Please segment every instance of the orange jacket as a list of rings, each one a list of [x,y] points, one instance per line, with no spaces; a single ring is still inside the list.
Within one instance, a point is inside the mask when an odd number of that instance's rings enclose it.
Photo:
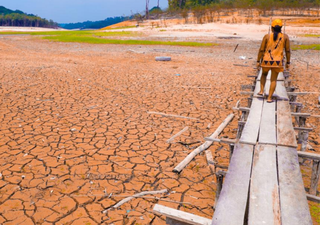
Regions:
[[[261,66],[262,67],[268,67],[279,68],[283,67],[283,58],[284,56],[283,51],[285,48],[287,58],[287,62],[291,63],[290,62],[290,43],[288,35],[280,33],[279,33],[276,41],[273,40],[273,33],[264,36],[259,52],[257,61],[260,62],[260,61],[262,57]]]

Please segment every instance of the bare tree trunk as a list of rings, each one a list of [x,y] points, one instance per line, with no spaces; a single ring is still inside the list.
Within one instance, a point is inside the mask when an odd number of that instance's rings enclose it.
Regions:
[[[182,1],[184,0],[180,0],[179,3],[179,8],[183,7],[182,6]]]
[[[146,19],[149,19],[149,0],[146,0]]]

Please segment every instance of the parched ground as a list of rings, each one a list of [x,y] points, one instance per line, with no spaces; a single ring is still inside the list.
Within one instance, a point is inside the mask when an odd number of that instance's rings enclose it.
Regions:
[[[164,218],[153,213],[152,208],[157,203],[205,217],[212,218],[216,187],[214,175],[207,165],[205,155],[197,156],[181,174],[176,174],[171,171],[188,153],[204,142],[203,138],[209,136],[231,112],[237,116],[220,136],[235,138],[239,113],[231,109],[239,99],[242,106],[246,106],[246,96],[240,95],[241,87],[253,81],[246,76],[256,74],[254,67],[260,40],[209,38],[220,45],[209,47],[137,46],[109,45],[98,45],[50,42],[27,36],[0,36],[0,220],[1,224],[165,224]],[[320,82],[320,58],[319,51],[308,50],[304,51],[293,51],[292,70],[293,85],[300,91],[317,92],[307,96],[299,97],[298,101],[305,104],[304,112],[320,115],[318,101]],[[169,193],[131,200],[115,210],[110,208],[125,197],[139,192],[167,189]],[[219,167],[227,167],[229,160],[228,146],[215,144],[210,148]],[[310,118],[307,125],[315,129],[310,135],[310,144],[320,154],[320,118]],[[310,179],[310,162],[306,162],[303,172],[306,188]],[[165,141],[187,126],[190,128],[170,144]],[[189,117],[185,118],[165,117],[147,112],[158,112]],[[155,56],[172,56],[171,62],[155,62]],[[320,214],[312,213],[315,223],[319,222]],[[235,44],[240,45],[234,53]],[[242,61],[239,56],[247,56]],[[101,213],[108,208],[107,213]],[[233,65],[240,64],[248,67]]]

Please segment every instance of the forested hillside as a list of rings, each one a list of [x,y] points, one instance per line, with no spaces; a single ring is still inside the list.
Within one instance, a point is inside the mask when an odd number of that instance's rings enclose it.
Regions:
[[[195,7],[208,6],[216,6],[218,5],[222,7],[235,7],[239,8],[244,7],[249,7],[266,8],[266,7],[270,8],[274,7],[279,8],[288,7],[292,8],[293,7],[320,7],[320,0],[168,0],[169,8],[170,10],[179,9],[190,9]]]
[[[112,25],[130,19],[130,17],[111,17],[104,20],[98,21],[89,21],[76,23],[60,24],[59,24],[62,28],[67,29],[98,29]]]
[[[49,21],[45,19],[39,17],[32,14],[27,14],[21,11],[17,10],[14,11],[6,8],[2,6],[0,6],[0,26],[14,26],[35,27],[41,27],[54,28],[58,26],[55,22],[51,20]]]

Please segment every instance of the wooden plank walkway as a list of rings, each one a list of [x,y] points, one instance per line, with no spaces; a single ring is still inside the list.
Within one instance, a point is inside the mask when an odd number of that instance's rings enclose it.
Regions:
[[[307,225],[312,224],[309,208],[306,200],[306,196],[299,165],[297,152],[295,148],[287,147],[278,147],[278,167],[280,192],[281,212],[281,219],[283,225]]]
[[[276,224],[280,224],[280,205],[278,187],[277,169],[276,152],[276,146],[272,145],[257,145],[254,152],[254,159],[252,171],[250,192],[249,207],[249,225]]]
[[[311,225],[312,222],[298,160],[296,135],[292,123],[292,118],[286,90],[283,80],[284,80],[282,72],[277,81],[276,97],[276,101],[268,104],[265,97],[255,96],[260,89],[259,76],[256,86],[249,114],[240,139],[236,146],[230,163],[229,168],[212,221],[213,225],[240,224],[259,225],[265,224],[300,225]],[[270,80],[266,86],[266,91],[269,91]]]
[[[230,164],[229,168],[217,205],[212,221],[212,225],[225,225],[229,224],[236,225],[243,225],[244,221],[246,208],[247,206],[248,192],[250,180],[252,160],[253,156],[253,146],[245,144],[236,144],[233,155]]]
[[[279,100],[284,100],[288,101],[289,100],[288,96],[284,83],[283,79],[280,77],[284,77],[282,73],[279,73],[277,81],[276,89],[273,95],[273,97]],[[266,84],[264,90],[264,95],[267,96],[268,96],[270,87],[270,83],[271,83],[270,79],[267,79]],[[260,98],[262,97],[257,95],[260,91],[260,82],[258,82],[255,88],[253,96],[256,97]],[[268,77],[272,76],[271,75],[271,72],[269,72]]]
[[[276,121],[276,114],[275,116],[276,103],[274,102],[270,103],[266,103],[266,101],[264,101],[260,127],[259,136],[259,143],[264,144],[268,144],[275,145],[277,144],[276,129],[276,125],[275,127]]]
[[[277,145],[284,146],[288,146],[296,148],[297,146],[296,136],[293,128],[291,112],[289,103],[285,101],[277,101]]]
[[[240,139],[240,143],[252,144],[256,144],[259,131],[260,124],[262,111],[263,101],[263,99],[258,98],[254,98],[252,102],[252,104],[248,118],[246,123],[242,132],[242,135]]]

